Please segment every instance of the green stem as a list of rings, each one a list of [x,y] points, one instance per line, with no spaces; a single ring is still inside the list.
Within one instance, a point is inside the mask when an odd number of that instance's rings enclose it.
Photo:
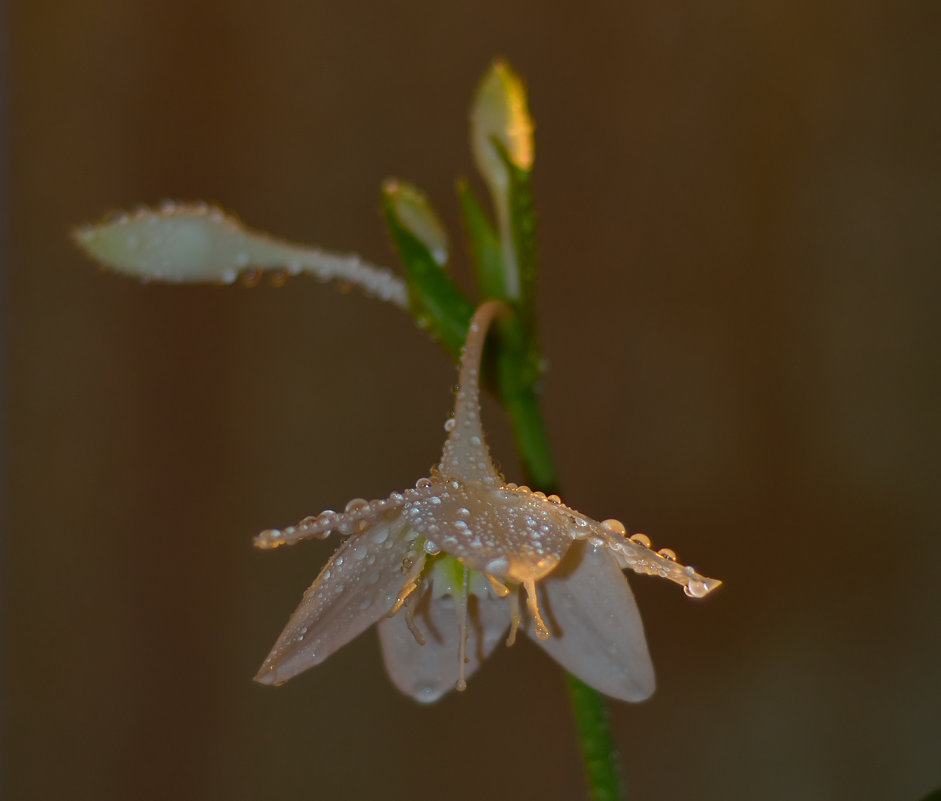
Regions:
[[[517,448],[527,479],[534,488],[547,492],[558,491],[558,481],[536,390],[532,383],[519,380],[524,373],[521,363],[514,356],[512,348],[504,348],[505,339],[501,338],[498,360],[500,372],[501,399],[511,421]],[[602,695],[570,674],[565,674],[575,720],[578,739],[591,801],[623,801],[625,794],[604,701]]]
[[[593,801],[622,801],[625,797],[624,787],[613,742],[605,703],[601,694],[570,674],[565,674],[570,695],[589,792]]]

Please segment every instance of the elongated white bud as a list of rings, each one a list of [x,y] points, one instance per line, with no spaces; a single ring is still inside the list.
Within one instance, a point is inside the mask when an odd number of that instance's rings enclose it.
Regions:
[[[407,305],[407,294],[404,282],[389,270],[368,264],[354,255],[345,255],[291,244],[243,227],[238,221],[219,210],[202,204],[182,205],[166,203],[159,210],[143,209],[131,215],[121,215],[100,224],[83,226],[74,233],[75,240],[89,256],[114,270],[143,279],[179,283],[184,282],[233,283],[241,272],[269,270],[292,275],[308,273],[323,281],[334,279],[357,286],[368,295],[390,302],[404,309]]]

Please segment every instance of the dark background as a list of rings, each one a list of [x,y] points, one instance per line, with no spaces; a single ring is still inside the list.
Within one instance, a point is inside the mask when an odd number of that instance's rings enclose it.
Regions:
[[[544,404],[568,503],[598,518],[618,517],[727,585],[701,603],[663,581],[633,578],[658,672],[658,694],[642,706],[611,704],[615,731],[635,799],[914,799],[941,784],[941,613],[938,585],[938,318],[941,185],[937,2],[590,2],[358,3],[15,0],[7,5],[7,250],[4,267],[6,474],[3,547],[3,799],[145,799],[579,799],[582,781],[559,672],[530,642],[498,651],[465,692],[423,709],[397,694],[384,676],[373,631],[279,690],[249,680],[332,544],[313,544],[269,554],[252,551],[251,535],[356,497],[381,497],[412,483],[438,458],[454,375],[446,357],[393,308],[299,278],[278,289],[149,287],[98,272],[69,245],[69,227],[111,211],[168,198],[214,200],[257,228],[394,263],[378,214],[377,187],[389,175],[415,180],[436,200],[461,254],[453,179],[472,172],[465,117],[475,83],[493,56],[507,56],[527,80],[537,127],[536,189],[542,264],[539,308],[549,362]],[[488,406],[484,418],[509,478],[519,478],[500,411]]]

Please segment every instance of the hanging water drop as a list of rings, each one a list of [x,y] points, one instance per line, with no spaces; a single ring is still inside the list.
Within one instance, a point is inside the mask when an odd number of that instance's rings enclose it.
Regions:
[[[362,498],[354,498],[347,503],[344,510],[348,513],[360,510],[368,506],[368,501]]]
[[[651,547],[651,541],[649,537],[645,534],[641,533],[638,533],[631,535],[630,540],[636,544],[648,549]]]

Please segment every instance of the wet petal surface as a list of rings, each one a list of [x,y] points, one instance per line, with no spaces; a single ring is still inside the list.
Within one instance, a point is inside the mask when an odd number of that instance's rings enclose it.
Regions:
[[[435,483],[438,491],[430,497],[405,504],[403,513],[411,526],[437,547],[458,558],[470,568],[517,582],[542,578],[556,566],[573,540],[569,518],[564,513],[564,507],[549,502],[526,489],[438,479]]]
[[[642,623],[632,592],[613,555],[605,549],[582,542],[576,544],[556,570],[538,585],[541,609],[551,634],[549,639],[536,639],[531,620],[526,631],[555,660],[578,678],[606,695],[626,701],[636,702],[648,698],[655,690],[655,678]]]
[[[452,597],[434,598],[429,590],[414,609],[414,623],[425,638],[425,645],[420,645],[408,627],[404,609],[392,618],[382,620],[378,626],[384,659],[389,676],[400,691],[423,703],[431,703],[454,689],[459,679],[460,666],[458,660],[460,631],[457,610]],[[469,678],[502,640],[509,625],[509,606],[505,599],[497,599],[485,594],[481,597],[470,595],[468,611],[468,635],[464,676]]]
[[[321,662],[387,613],[394,603],[404,581],[403,560],[409,551],[410,543],[406,537],[407,527],[398,514],[394,513],[366,530],[351,537],[337,551],[305,594],[255,678],[259,683],[278,684]]]

